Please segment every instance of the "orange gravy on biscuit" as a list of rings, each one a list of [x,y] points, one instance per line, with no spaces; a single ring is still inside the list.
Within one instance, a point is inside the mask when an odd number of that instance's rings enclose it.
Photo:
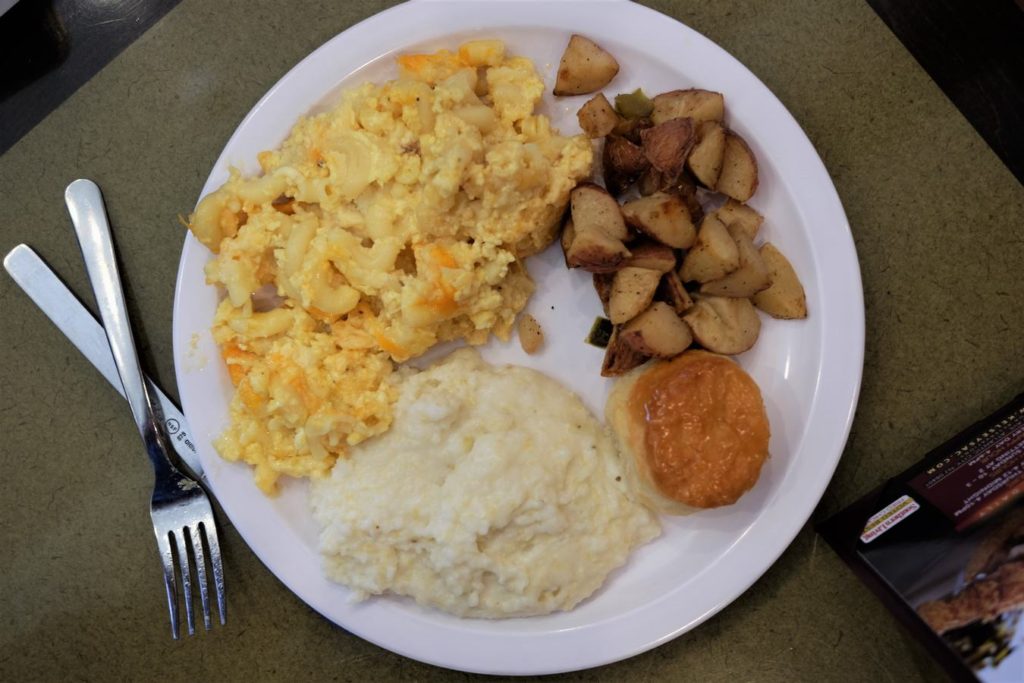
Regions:
[[[643,424],[646,464],[653,482],[662,494],[681,503],[701,509],[731,504],[755,484],[768,454],[770,431],[760,391],[753,379],[736,363],[725,357],[701,351],[692,351],[650,369],[639,378],[632,392],[630,407],[638,424]]]

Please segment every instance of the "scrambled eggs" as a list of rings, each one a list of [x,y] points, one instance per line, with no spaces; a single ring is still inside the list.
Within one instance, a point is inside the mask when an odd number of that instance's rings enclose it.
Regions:
[[[625,480],[612,436],[571,392],[537,371],[513,366],[491,367],[472,349],[459,349],[443,361],[417,374],[403,368],[394,424],[386,434],[354,447],[352,457],[339,460],[329,477],[315,481],[310,489],[313,514],[320,526],[319,548],[327,576],[352,588],[357,599],[387,592],[411,596],[419,603],[463,616],[494,618],[543,614],[572,608],[599,588],[611,571],[625,563],[632,549],[660,535],[658,517],[634,499]]]
[[[396,392],[391,376],[395,363],[414,357],[441,341],[460,339],[480,345],[493,333],[504,340],[534,288],[521,259],[545,247],[555,235],[572,187],[591,172],[592,149],[585,137],[561,137],[545,117],[533,114],[544,87],[529,59],[507,56],[500,40],[464,43],[457,51],[398,57],[400,78],[380,85],[366,83],[346,93],[334,111],[301,119],[279,150],[260,153],[261,177],[245,178],[234,171],[227,183],[201,201],[189,222],[193,234],[217,255],[206,267],[207,280],[227,290],[212,329],[237,389],[230,408],[231,422],[216,444],[222,457],[254,464],[256,482],[264,492],[273,493],[278,475],[323,476],[349,446],[389,429]]]

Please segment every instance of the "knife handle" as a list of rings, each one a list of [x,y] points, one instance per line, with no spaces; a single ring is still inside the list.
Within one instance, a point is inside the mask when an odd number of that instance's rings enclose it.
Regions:
[[[12,278],[47,317],[90,362],[123,398],[124,393],[103,328],[49,267],[29,246],[20,243],[4,257],[4,267]],[[174,403],[148,376],[146,379],[151,395],[155,397],[173,448],[183,464],[194,474],[201,477],[204,471],[197,455],[194,437],[183,415]]]

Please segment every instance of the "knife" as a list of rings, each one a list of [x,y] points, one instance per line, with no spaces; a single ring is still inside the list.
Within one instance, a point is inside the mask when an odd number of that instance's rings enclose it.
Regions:
[[[124,392],[103,327],[96,320],[37,254],[25,244],[19,244],[4,257],[4,267],[13,279],[41,310],[119,393],[124,398]],[[146,378],[151,394],[157,398],[158,408],[174,450],[193,475],[203,478],[203,469],[198,457],[194,438],[181,411],[147,376]]]

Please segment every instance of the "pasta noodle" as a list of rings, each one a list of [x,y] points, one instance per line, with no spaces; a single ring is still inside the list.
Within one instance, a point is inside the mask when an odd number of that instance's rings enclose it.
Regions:
[[[521,261],[552,240],[573,186],[590,172],[593,151],[584,136],[560,137],[544,117],[533,114],[544,87],[530,60],[507,56],[500,40],[469,42],[453,52],[398,57],[400,78],[380,85],[364,84],[346,92],[333,110],[300,119],[280,148],[258,154],[262,176],[244,177],[233,169],[227,183],[201,200],[190,220],[190,231],[215,254],[206,269],[207,280],[225,290],[212,329],[236,389],[230,408],[230,423],[215,444],[223,457],[253,464],[257,486],[273,494],[279,476],[323,476],[349,446],[387,430],[396,393],[391,375],[395,364],[420,355],[439,342],[460,339],[479,345],[493,334],[506,339],[534,287]]]

